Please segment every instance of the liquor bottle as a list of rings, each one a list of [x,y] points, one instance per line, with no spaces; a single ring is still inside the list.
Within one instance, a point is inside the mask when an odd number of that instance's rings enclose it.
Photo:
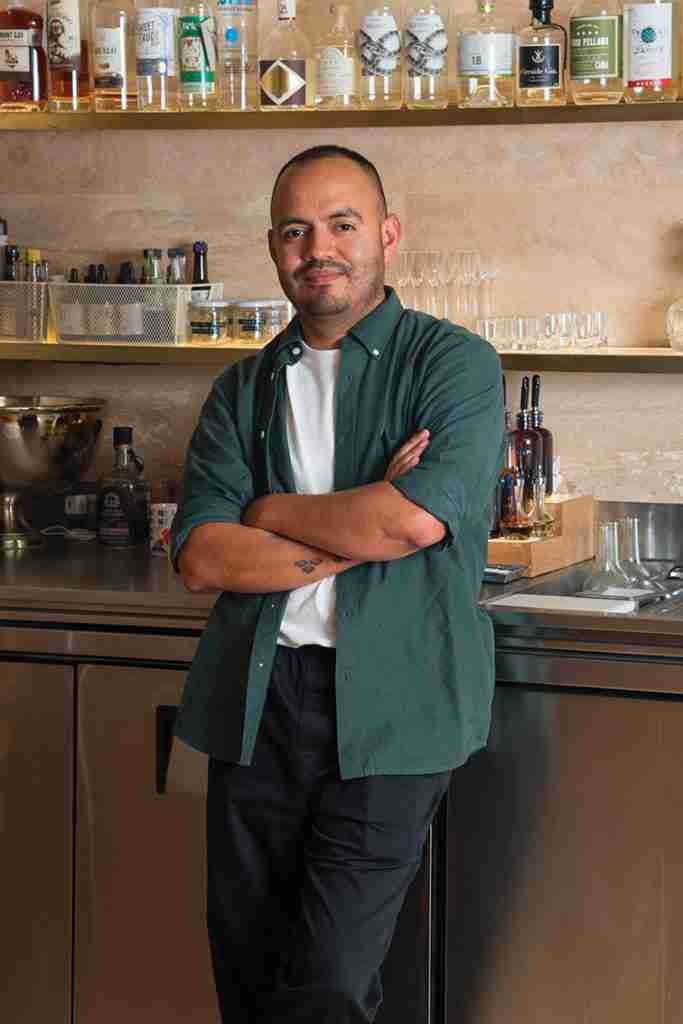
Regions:
[[[176,23],[179,12],[177,5],[171,0],[137,0],[136,15],[136,65],[138,110],[149,112],[165,112],[174,111],[178,109],[177,90]]]
[[[209,301],[211,287],[209,282],[207,260],[208,246],[205,241],[195,241],[193,244],[193,250],[194,258],[192,284],[191,297],[193,302]]]
[[[216,28],[212,9],[206,0],[187,0],[181,10],[177,23],[179,71],[179,104],[181,109],[190,110],[207,110],[216,109],[218,97],[216,77]]]
[[[562,26],[551,22],[553,0],[530,0],[529,7],[532,13],[530,25],[519,32],[517,47],[518,60],[517,67],[517,87],[516,102],[518,106],[561,106],[567,103],[566,78],[566,31]]]
[[[22,280],[20,257],[20,251],[19,247],[12,245],[8,245],[5,252],[4,281],[16,282]]]
[[[88,266],[86,273],[84,277],[84,283],[89,284],[97,284],[97,269],[96,265],[91,263]]]
[[[403,93],[406,105],[410,109],[430,108],[434,109],[445,108],[448,104],[448,32],[438,4],[434,2],[427,2],[416,7],[409,7],[406,13],[403,42],[404,50],[403,77]]]
[[[504,475],[501,505],[501,531],[504,537],[528,538],[532,535],[537,519],[537,506],[538,488],[536,482],[543,471],[543,440],[541,434],[532,427],[531,414],[528,408],[529,388],[529,379],[526,375],[522,381],[519,413],[516,418],[517,427],[508,433],[507,448],[508,452],[506,460],[509,464]]]
[[[615,104],[620,102],[624,93],[622,73],[623,54],[621,0],[579,0],[571,12],[569,32],[569,62],[571,95],[574,103],[580,105]]]
[[[543,446],[542,475],[545,483],[545,494],[549,497],[553,492],[553,436],[550,430],[543,426],[543,414],[540,408],[540,394],[541,380],[540,375],[536,374],[532,378],[531,425],[542,436]]]
[[[458,107],[463,108],[497,108],[513,106],[515,87],[515,36],[508,24],[495,13],[495,0],[480,0],[477,15],[464,17],[457,35],[457,73]]]
[[[679,94],[679,46],[678,5],[664,0],[646,0],[638,3],[625,3],[624,8],[624,98],[628,103],[676,100]]]
[[[380,6],[374,6],[362,17],[357,37],[358,54],[361,66],[361,107],[365,109],[399,109],[402,105],[401,36],[397,18],[391,5],[387,3]]]
[[[44,110],[47,103],[47,64],[45,51],[43,47],[43,18],[14,0],[8,0],[7,8],[0,10],[0,111],[21,112]]]
[[[258,107],[257,59],[258,49],[258,16],[256,0],[217,0],[216,8],[218,81],[219,91],[219,108],[225,110],[252,110]]]
[[[58,112],[87,112],[91,106],[88,61],[87,19],[84,1],[81,5],[78,0],[47,0],[46,13],[46,32],[49,73],[49,109]]]
[[[349,23],[350,7],[346,4],[332,4],[329,10],[334,19],[332,29],[320,38],[316,50],[315,62],[316,74],[316,92],[315,103],[317,108],[327,110],[358,109],[360,102],[359,67],[353,30]]]
[[[145,248],[143,251],[145,274],[145,284],[150,285],[161,285],[163,282],[163,277],[161,269],[162,250],[158,248]]]
[[[133,428],[120,426],[113,429],[114,463],[112,470],[99,479],[97,490],[97,537],[101,543],[114,547],[127,547],[149,540],[150,487],[143,475],[144,464],[132,448],[133,438]]]
[[[259,73],[260,107],[261,111],[272,111],[284,109],[311,109],[314,105],[314,80],[313,63],[309,41],[296,23],[296,0],[278,0],[278,23],[259,51]]]
[[[135,32],[136,16],[133,0],[93,0],[90,9],[90,23],[91,65],[93,106],[96,112],[110,112],[125,111],[136,108],[137,95],[135,59]]]

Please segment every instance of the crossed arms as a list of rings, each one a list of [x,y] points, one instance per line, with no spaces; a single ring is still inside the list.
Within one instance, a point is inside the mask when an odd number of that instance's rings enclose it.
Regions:
[[[366,561],[390,561],[405,557],[440,541],[446,532],[442,522],[402,495],[390,482],[417,465],[429,442],[429,431],[419,431],[397,450],[389,464],[383,481],[343,491],[321,495],[275,494],[256,499],[246,507],[241,523],[204,523],[194,529],[181,550],[178,565],[184,584],[191,592],[212,592],[225,590],[246,593],[266,593],[290,590],[338,574]]]

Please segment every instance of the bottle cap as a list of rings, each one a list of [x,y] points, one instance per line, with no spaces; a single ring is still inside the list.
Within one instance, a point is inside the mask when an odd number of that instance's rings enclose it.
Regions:
[[[193,244],[193,252],[197,254],[206,254],[208,251],[208,244],[204,241],[195,241]]]
[[[149,257],[154,257],[161,258],[162,254],[162,250],[158,248],[147,248],[143,250],[143,255],[146,257],[151,256]]]
[[[41,258],[41,250],[32,248],[27,248],[26,253],[26,261],[31,263],[40,262]]]
[[[8,245],[6,249],[6,259],[12,261],[19,259],[20,255],[20,250],[18,246],[12,245]]]
[[[77,268],[71,268],[69,272],[69,283],[79,283],[79,274]]]
[[[539,11],[549,11],[553,9],[554,5],[554,0],[529,0],[529,8],[532,12]]]
[[[178,247],[174,248],[170,248],[166,251],[169,258],[178,257],[185,257],[185,252],[184,248]]]
[[[114,445],[131,445],[133,436],[133,428],[128,426],[118,426],[113,428],[113,441]]]

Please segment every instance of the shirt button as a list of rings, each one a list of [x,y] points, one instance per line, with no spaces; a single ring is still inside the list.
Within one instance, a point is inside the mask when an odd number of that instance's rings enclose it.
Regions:
[[[265,437],[265,432],[266,431],[262,430],[260,432],[260,438],[263,440]]]
[[[375,348],[375,349],[372,350],[372,354],[375,358],[379,358],[380,354],[379,350]]]
[[[293,355],[297,356],[301,354],[301,349],[299,346],[295,346],[292,350]]]
[[[263,662],[259,662],[258,664],[258,668],[261,669],[265,668],[264,667],[264,663]]]

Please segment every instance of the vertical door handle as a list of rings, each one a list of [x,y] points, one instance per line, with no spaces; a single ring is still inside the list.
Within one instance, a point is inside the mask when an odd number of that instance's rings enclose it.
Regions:
[[[165,795],[167,777],[173,740],[173,730],[178,710],[178,706],[160,705],[156,707],[155,719],[156,731],[155,754],[156,776],[156,795]]]

